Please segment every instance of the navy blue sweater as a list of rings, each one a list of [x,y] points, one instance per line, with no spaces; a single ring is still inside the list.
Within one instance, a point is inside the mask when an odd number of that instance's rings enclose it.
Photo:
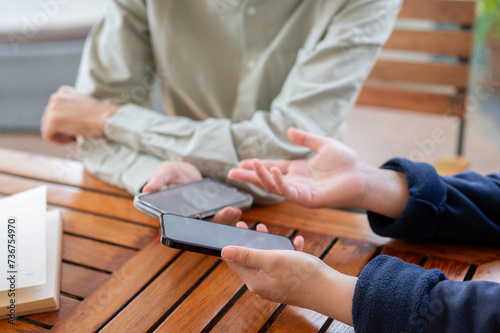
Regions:
[[[448,280],[442,271],[436,269],[428,270],[416,265],[406,263],[399,259],[387,256],[378,256],[365,266],[359,277],[355,290],[352,313],[355,331],[363,332],[500,332],[500,284],[486,281],[474,281],[460,282]],[[381,168],[399,171],[406,175],[409,191],[409,201],[397,221],[371,212],[367,212],[372,229],[380,235],[418,241],[432,240],[475,243],[500,246],[500,174],[495,174],[484,177],[473,172],[467,172],[453,176],[443,177],[439,176],[433,167],[424,163],[416,163],[398,158],[385,163]]]

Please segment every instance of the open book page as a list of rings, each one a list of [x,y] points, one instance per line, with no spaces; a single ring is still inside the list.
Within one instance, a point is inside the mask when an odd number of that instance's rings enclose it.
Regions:
[[[46,213],[47,223],[46,235],[48,244],[46,253],[47,259],[47,283],[31,287],[22,288],[16,289],[16,311],[18,315],[27,312],[31,313],[52,310],[58,307],[59,303],[60,274],[62,246],[62,223],[59,210],[51,210]],[[9,304],[10,298],[7,291],[2,291],[0,294],[0,316],[7,314],[7,307]]]
[[[0,291],[8,290],[10,286],[10,282],[5,275],[11,274],[15,271],[16,276],[15,280],[16,288],[22,288],[46,283],[46,208],[47,186],[41,186],[30,190],[0,199],[0,266],[1,270],[0,287]]]

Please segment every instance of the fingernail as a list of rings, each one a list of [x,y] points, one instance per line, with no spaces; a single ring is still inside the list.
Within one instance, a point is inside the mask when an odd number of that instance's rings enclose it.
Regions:
[[[233,248],[229,247],[227,248],[226,248],[222,251],[224,252],[223,257],[224,260],[229,262],[233,262],[234,260],[236,250]]]
[[[231,222],[237,217],[238,213],[238,212],[233,209],[230,209],[226,214],[226,218]]]

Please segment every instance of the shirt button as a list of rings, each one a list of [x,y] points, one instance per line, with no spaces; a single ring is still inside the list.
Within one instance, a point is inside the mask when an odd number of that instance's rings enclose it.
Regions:
[[[255,64],[256,63],[254,59],[251,59],[246,62],[247,69],[251,70],[252,69],[254,68]]]
[[[246,12],[249,17],[252,17],[256,15],[257,10],[255,6],[251,6],[247,8]]]

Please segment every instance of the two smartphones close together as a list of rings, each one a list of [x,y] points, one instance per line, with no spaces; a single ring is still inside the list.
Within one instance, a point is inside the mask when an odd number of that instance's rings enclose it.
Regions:
[[[134,202],[135,207],[142,212],[152,217],[160,219],[161,241],[164,245],[175,248],[217,256],[220,256],[222,249],[229,245],[235,245],[268,250],[276,249],[295,250],[292,242],[286,237],[206,221],[201,219],[215,215],[222,208],[229,206],[245,209],[251,206],[253,199],[249,194],[239,191],[235,188],[222,184],[211,178],[206,178],[202,180],[172,187],[162,190],[135,195]]]

